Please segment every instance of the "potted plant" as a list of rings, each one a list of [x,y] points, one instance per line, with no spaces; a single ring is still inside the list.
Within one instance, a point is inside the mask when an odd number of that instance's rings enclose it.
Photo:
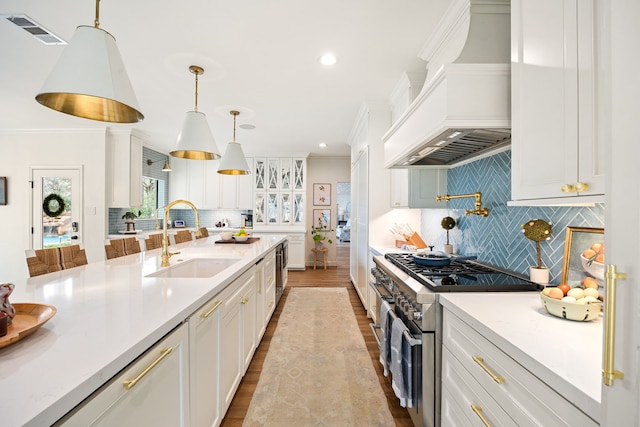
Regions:
[[[445,253],[449,254],[453,254],[453,246],[449,240],[449,231],[456,226],[456,222],[454,218],[447,216],[442,219],[441,224],[442,228],[446,231],[446,244],[444,245],[444,249]]]
[[[324,243],[325,239],[330,245],[334,242],[330,239],[331,238],[327,239],[326,233],[334,231],[334,230],[328,228],[326,224],[327,222],[323,216],[318,217],[318,223],[316,227],[312,226],[311,231],[312,238],[314,242],[316,249],[321,249],[324,247]]]
[[[536,246],[536,250],[537,266],[530,266],[530,277],[531,281],[541,284],[547,284],[549,281],[549,269],[543,266],[541,256],[541,249],[540,242],[550,239],[552,230],[551,224],[539,219],[535,219],[521,225],[522,231],[526,238],[535,242]]]
[[[134,220],[138,217],[142,215],[142,214],[141,210],[136,211],[132,210],[128,210],[122,217],[127,225],[127,231],[135,231],[135,224]]]

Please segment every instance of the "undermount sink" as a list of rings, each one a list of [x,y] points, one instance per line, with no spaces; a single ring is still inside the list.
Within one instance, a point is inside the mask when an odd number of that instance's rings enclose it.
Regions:
[[[148,275],[144,277],[186,278],[206,278],[214,276],[238,261],[238,258],[218,258],[214,259],[208,258],[194,258],[177,264]]]

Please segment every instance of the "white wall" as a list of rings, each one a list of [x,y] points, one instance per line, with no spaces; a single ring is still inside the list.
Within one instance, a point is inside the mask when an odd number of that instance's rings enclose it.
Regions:
[[[82,165],[84,169],[83,186],[83,210],[84,244],[89,263],[104,259],[104,240],[106,233],[105,180],[105,131],[104,131],[80,132],[31,133],[21,132],[0,134],[0,176],[6,176],[8,188],[7,206],[0,206],[1,239],[0,250],[0,282],[9,282],[29,277],[25,256],[25,250],[30,248],[30,210],[31,200],[30,167],[34,166],[41,167],[67,165],[73,166]],[[90,213],[95,207],[95,215]]]
[[[313,214],[313,209],[331,209],[331,227],[334,231],[327,234],[333,242],[331,245],[325,244],[329,249],[327,256],[328,261],[328,265],[336,265],[336,243],[335,230],[337,226],[337,182],[351,182],[351,165],[349,157],[307,157],[307,182],[306,223],[307,229],[310,230],[312,226]],[[331,206],[313,206],[313,183],[324,183],[331,184]],[[313,265],[313,258],[311,250],[314,246],[310,231],[306,235],[306,255],[307,265]]]

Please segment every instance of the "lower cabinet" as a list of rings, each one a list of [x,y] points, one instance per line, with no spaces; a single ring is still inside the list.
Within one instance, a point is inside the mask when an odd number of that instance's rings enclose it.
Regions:
[[[443,325],[442,374],[442,392],[441,411],[442,425],[469,425],[568,426],[597,426],[598,424],[509,355],[503,351],[454,314],[445,309]]]
[[[104,426],[135,427],[147,425],[187,426],[191,425],[189,419],[189,348],[188,325],[184,323],[151,348],[108,383],[76,410],[69,414],[55,425],[62,426]]]
[[[189,324],[190,355],[189,359],[190,373],[190,400],[191,426],[216,426],[220,424],[224,413],[221,408],[219,384],[220,380],[220,355],[221,343],[223,294],[216,296],[190,317]]]
[[[305,233],[288,233],[288,269],[305,270]]]
[[[272,251],[262,260],[256,265],[257,297],[256,322],[256,339],[258,343],[264,335],[269,321],[275,309],[275,252]]]

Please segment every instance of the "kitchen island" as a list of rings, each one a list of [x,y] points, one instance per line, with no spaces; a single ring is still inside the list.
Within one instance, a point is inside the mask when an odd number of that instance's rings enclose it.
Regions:
[[[181,251],[170,259],[172,267],[196,258],[237,260],[220,272],[210,277],[147,277],[161,270],[160,249],[109,260],[15,282],[16,288],[10,298],[13,303],[36,303],[53,305],[57,310],[56,315],[31,336],[0,350],[0,402],[1,424],[5,426],[34,426],[51,425],[83,401],[170,332],[180,325],[202,306],[251,268],[285,239],[284,235],[255,236],[261,239],[253,244],[215,244],[216,237],[204,238],[170,247],[171,252]]]

